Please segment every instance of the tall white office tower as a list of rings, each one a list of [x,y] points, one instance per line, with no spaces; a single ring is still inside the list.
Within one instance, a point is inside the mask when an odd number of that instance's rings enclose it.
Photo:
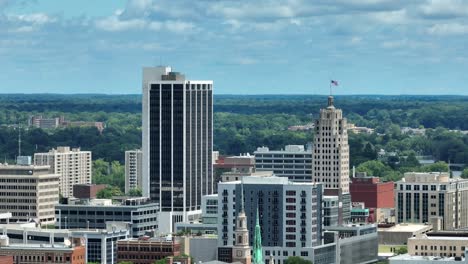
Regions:
[[[144,67],[143,72],[143,178],[142,184],[143,194],[161,205],[158,219],[160,232],[172,232],[175,223],[190,221],[200,216],[201,196],[213,193],[214,188],[213,183],[212,150],[213,130],[212,120],[213,114],[213,81],[199,81],[187,80],[184,75],[172,71],[170,67]]]
[[[312,164],[313,164],[313,182],[319,183],[323,183],[325,195],[339,196],[339,223],[344,223],[349,221],[350,217],[350,205],[351,201],[349,191],[349,151],[347,129],[347,120],[343,117],[341,109],[334,108],[334,98],[329,95],[327,108],[320,110],[320,116],[315,122],[315,133]]]

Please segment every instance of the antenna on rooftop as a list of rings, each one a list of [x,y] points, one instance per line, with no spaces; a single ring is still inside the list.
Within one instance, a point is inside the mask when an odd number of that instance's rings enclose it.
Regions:
[[[21,127],[19,123],[18,124],[18,156],[21,156]]]

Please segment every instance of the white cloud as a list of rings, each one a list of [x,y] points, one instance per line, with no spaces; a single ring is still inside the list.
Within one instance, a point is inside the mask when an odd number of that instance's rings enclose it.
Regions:
[[[420,7],[420,11],[424,17],[429,18],[442,19],[446,19],[459,17],[468,15],[468,2],[464,0],[429,0]]]
[[[134,30],[145,30],[160,31],[164,30],[169,32],[178,33],[189,33],[198,30],[193,23],[178,20],[156,21],[151,21],[147,19],[122,19],[119,15],[114,15],[96,21],[95,25],[98,29],[112,32]]]
[[[445,23],[443,24],[436,24],[428,28],[427,32],[434,35],[457,35],[468,34],[468,25],[457,23]]]
[[[146,21],[139,19],[124,20],[120,20],[118,16],[112,16],[102,19],[96,21],[95,24],[97,28],[106,31],[111,31],[113,32],[118,31],[122,31],[139,29],[143,29],[146,25]]]
[[[410,22],[410,19],[407,13],[406,9],[401,9],[403,10],[378,12],[369,14],[370,18],[372,19],[385,24],[406,24]]]

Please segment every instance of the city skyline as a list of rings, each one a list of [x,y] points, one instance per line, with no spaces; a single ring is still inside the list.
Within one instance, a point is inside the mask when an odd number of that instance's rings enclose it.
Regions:
[[[389,1],[385,0],[351,1],[274,1],[264,0],[247,3],[231,1],[177,1],[121,0],[109,2],[74,1],[65,3],[58,1],[1,0],[0,5],[1,40],[0,51],[2,76],[0,92],[36,93],[46,91],[52,93],[87,93],[140,94],[138,67],[155,65],[172,65],[176,71],[189,72],[189,79],[214,79],[218,94],[301,94],[327,94],[329,79],[337,79],[341,85],[335,89],[335,94],[449,94],[468,95],[468,89],[463,87],[468,77],[464,74],[468,61],[463,52],[467,33],[468,3],[461,1]]]

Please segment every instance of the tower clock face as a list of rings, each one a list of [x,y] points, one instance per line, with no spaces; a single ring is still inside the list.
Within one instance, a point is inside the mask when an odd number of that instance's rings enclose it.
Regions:
[[[237,251],[237,257],[242,257],[242,251]]]

